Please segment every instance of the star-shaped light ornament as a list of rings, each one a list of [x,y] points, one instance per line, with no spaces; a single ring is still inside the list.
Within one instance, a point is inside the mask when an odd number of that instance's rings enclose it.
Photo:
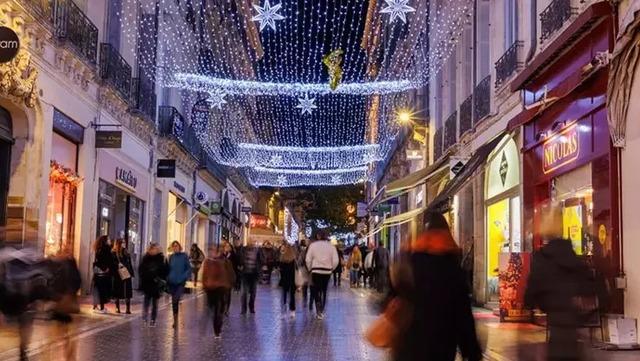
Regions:
[[[275,32],[276,28],[275,21],[282,20],[286,18],[278,13],[281,8],[282,4],[271,5],[269,0],[265,0],[263,6],[253,5],[254,8],[259,14],[251,18],[252,21],[258,21],[260,24],[260,32],[267,26],[271,27]]]
[[[317,109],[317,106],[314,104],[315,98],[309,98],[309,94],[305,94],[305,98],[298,98],[299,104],[295,107],[301,109],[301,113],[302,115],[307,114],[312,114],[313,109]]]
[[[286,176],[282,175],[279,175],[277,178],[277,183],[282,186],[286,185],[287,184],[287,180]]]
[[[416,9],[406,4],[410,1],[408,0],[385,0],[387,7],[380,10],[380,13],[390,14],[389,23],[393,23],[397,18],[401,19],[405,24],[407,20],[406,15],[407,13],[416,11]]]
[[[269,162],[271,166],[275,166],[277,167],[282,165],[283,163],[283,157],[280,155],[272,155]]]
[[[339,175],[332,175],[331,178],[331,182],[334,184],[340,184],[342,181],[342,177]]]
[[[219,109],[222,109],[222,105],[227,104],[227,101],[223,98],[227,95],[226,94],[221,92],[213,92],[207,100],[207,102],[212,106],[210,107],[215,107]]]

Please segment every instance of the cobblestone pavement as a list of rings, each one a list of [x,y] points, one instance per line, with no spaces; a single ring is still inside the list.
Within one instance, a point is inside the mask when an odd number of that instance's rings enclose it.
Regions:
[[[213,339],[212,323],[207,316],[204,297],[183,301],[181,307],[181,318],[179,328],[175,331],[171,328],[172,318],[168,309],[159,311],[158,325],[154,328],[143,327],[140,317],[102,330],[93,330],[76,338],[78,360],[213,360],[310,360],[334,361],[363,360],[385,360],[383,352],[374,349],[363,340],[362,335],[366,327],[375,317],[368,309],[366,294],[344,287],[337,289],[330,286],[325,320],[316,320],[306,308],[301,307],[301,296],[297,295],[298,307],[295,319],[283,318],[280,305],[280,293],[278,288],[260,285],[256,305],[256,315],[240,316],[239,295],[234,293],[230,315],[225,321],[221,339]],[[65,359],[61,345],[46,348],[29,359],[36,361]]]

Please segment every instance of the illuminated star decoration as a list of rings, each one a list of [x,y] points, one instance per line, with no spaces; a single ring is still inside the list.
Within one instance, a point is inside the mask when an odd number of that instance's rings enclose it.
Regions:
[[[298,98],[299,104],[295,107],[301,109],[301,114],[312,114],[312,111],[318,107],[314,104],[315,98],[309,98],[308,93],[307,95],[306,93],[304,98]]]
[[[213,107],[215,107],[219,109],[222,109],[222,105],[226,104],[228,102],[223,98],[227,95],[226,94],[221,92],[212,92],[207,100],[208,103]]]
[[[287,179],[286,176],[283,175],[279,175],[277,178],[277,183],[281,185],[285,185],[287,183]]]
[[[342,179],[340,175],[332,175],[331,178],[331,182],[334,184],[340,184],[342,181]]]
[[[260,22],[260,31],[262,31],[267,25],[275,31],[276,29],[275,21],[285,19],[285,17],[277,13],[281,9],[281,4],[277,4],[272,7],[269,0],[265,0],[263,7],[254,4],[253,7],[259,14],[251,18],[253,19],[251,20]]]
[[[385,0],[388,6],[380,11],[380,13],[386,13],[390,14],[389,23],[393,23],[396,18],[400,18],[406,24],[406,14],[410,12],[416,12],[415,8],[408,6],[407,4],[410,0]]]
[[[280,155],[272,155],[270,159],[270,164],[273,166],[281,166],[283,163],[283,157]]]

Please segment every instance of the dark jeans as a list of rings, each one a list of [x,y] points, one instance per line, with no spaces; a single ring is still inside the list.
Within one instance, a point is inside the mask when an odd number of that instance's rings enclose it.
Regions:
[[[287,305],[287,296],[289,299],[289,310],[291,311],[295,311],[295,298],[296,286],[292,283],[290,284],[282,287],[282,301],[283,305]]]
[[[179,304],[182,296],[184,292],[184,285],[169,285],[169,290],[171,295],[172,303],[172,307],[173,315],[177,317],[179,309]]]
[[[225,293],[224,300],[224,314],[228,314],[230,308],[231,302],[232,289],[227,289]]]
[[[333,275],[333,282],[334,286],[340,286],[341,284],[341,280],[342,272],[334,272]]]
[[[387,289],[388,277],[388,269],[384,268],[386,269],[380,269],[376,270],[376,280],[377,278],[376,287],[378,292],[382,293]]]
[[[143,315],[142,319],[146,321],[148,318],[149,307],[151,307],[151,321],[155,321],[157,317],[158,305],[158,298],[147,295],[144,296],[143,309]]]
[[[255,312],[255,305],[256,291],[259,274],[257,273],[242,274],[242,297],[241,301],[242,307],[242,313],[246,313],[247,309],[247,300],[250,311],[253,313]]]
[[[225,296],[228,290],[221,288],[206,291],[207,297],[207,304],[209,309],[212,314],[214,331],[215,335],[219,335],[221,331],[223,320],[223,316],[225,305]]]
[[[324,313],[326,302],[326,298],[328,285],[331,275],[329,274],[324,274],[312,273],[312,280],[314,289],[313,292],[315,295],[316,312],[320,314]]]

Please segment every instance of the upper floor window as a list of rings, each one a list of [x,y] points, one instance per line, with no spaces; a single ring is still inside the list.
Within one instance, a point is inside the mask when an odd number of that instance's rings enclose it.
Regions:
[[[518,21],[517,4],[517,0],[504,0],[504,44],[503,48],[506,52],[518,39]]]
[[[108,0],[107,23],[106,42],[110,44],[120,53],[121,35],[121,27],[122,29],[121,19],[120,15],[122,11],[122,0]]]
[[[491,69],[491,61],[490,48],[491,44],[490,39],[490,31],[491,27],[490,22],[490,17],[491,9],[489,0],[477,0],[476,5],[475,18],[476,16],[475,27],[475,43],[476,55],[475,53],[476,75],[475,84],[480,83],[485,78],[490,75]]]

